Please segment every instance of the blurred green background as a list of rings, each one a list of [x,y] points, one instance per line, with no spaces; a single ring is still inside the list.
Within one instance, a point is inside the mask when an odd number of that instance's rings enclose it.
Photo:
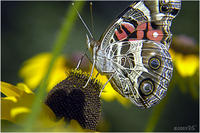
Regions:
[[[15,84],[19,82],[24,82],[19,77],[18,72],[24,61],[39,53],[51,51],[54,41],[62,23],[68,7],[71,6],[71,2],[29,2],[23,1],[21,2],[1,2],[1,21],[2,19],[1,28],[1,80],[10,83]],[[179,86],[173,86],[169,96],[168,94],[166,104],[160,115],[159,116],[159,120],[155,127],[154,131],[174,131],[174,127],[180,127],[195,126],[195,131],[199,131],[199,98],[193,98],[190,93],[182,93]],[[152,113],[155,109],[154,107],[150,109],[142,110],[133,105],[129,107],[125,107],[116,101],[112,102],[107,102],[103,101],[102,106],[103,106],[102,115],[107,124],[102,131],[145,131]],[[178,35],[182,34],[194,38],[199,45],[199,1],[182,1],[182,8],[179,14],[173,22],[171,28],[173,35]],[[121,11],[125,9],[131,2],[127,1],[123,2],[100,2],[93,2],[94,32],[95,39],[99,39],[101,35]],[[73,28],[66,46],[62,53],[68,56],[75,52],[84,52],[86,48],[86,37],[85,35],[87,32],[80,20],[78,18]],[[90,19],[89,2],[86,2],[84,9],[81,13],[81,15],[90,28],[91,26]],[[199,95],[198,87],[198,84],[196,88]],[[195,77],[199,79],[199,76]]]

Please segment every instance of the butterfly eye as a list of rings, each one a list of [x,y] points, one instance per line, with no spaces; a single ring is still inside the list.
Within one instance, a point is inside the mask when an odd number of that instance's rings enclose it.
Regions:
[[[139,90],[141,94],[146,96],[150,95],[153,91],[154,90],[154,86],[153,82],[149,79],[147,79],[143,80],[140,84],[140,88],[139,86],[140,90]]]
[[[166,5],[162,5],[161,8],[162,13],[163,12],[167,12],[169,10],[169,6],[165,4]]]
[[[156,57],[152,57],[151,59],[150,57],[149,64],[150,68],[154,69],[155,70],[159,69],[161,65],[161,64],[160,60]]]

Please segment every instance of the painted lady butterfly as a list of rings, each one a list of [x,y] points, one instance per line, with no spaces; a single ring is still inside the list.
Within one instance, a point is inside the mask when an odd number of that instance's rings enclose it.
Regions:
[[[134,2],[118,16],[116,20],[110,26],[102,36],[99,41],[96,41],[92,38],[87,37],[88,48],[92,51],[93,59],[93,68],[96,67],[99,72],[106,75],[111,83],[114,89],[120,94],[125,97],[129,99],[135,104],[140,107],[144,108],[148,108],[158,103],[166,94],[169,83],[172,77],[173,70],[173,66],[172,61],[170,55],[168,51],[172,39],[172,35],[170,29],[172,19],[176,17],[181,7],[181,0],[161,0],[147,1],[141,0]]]

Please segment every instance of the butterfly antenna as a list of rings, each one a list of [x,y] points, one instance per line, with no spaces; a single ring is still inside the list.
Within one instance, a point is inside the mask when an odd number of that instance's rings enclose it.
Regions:
[[[93,37],[88,27],[82,18],[75,6],[73,2],[72,5],[77,13],[81,21],[87,30],[89,34],[91,37],[92,39]]]
[[[93,19],[94,21],[93,16],[93,4],[94,3],[90,2],[90,14],[91,18],[90,16],[91,20],[92,33],[94,33],[94,23]]]
[[[72,5],[77,13],[81,21],[84,25],[88,32],[91,38],[94,40],[94,38],[91,33],[88,27],[84,21],[83,20],[81,16],[75,6],[73,2]],[[84,89],[86,87],[91,79],[94,69],[95,65],[95,54],[93,57],[93,63],[91,72],[89,78],[86,83],[83,87]],[[80,59],[80,60],[76,68],[77,69],[78,69],[83,59],[84,58]],[[95,50],[94,48],[93,51]]]

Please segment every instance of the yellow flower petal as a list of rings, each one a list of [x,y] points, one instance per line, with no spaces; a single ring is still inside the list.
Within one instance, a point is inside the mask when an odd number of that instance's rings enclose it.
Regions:
[[[52,110],[46,105],[44,104],[42,104],[40,113],[37,118],[34,124],[33,128],[42,130],[43,129],[52,128],[56,126],[58,121],[56,121],[56,117]]]
[[[76,120],[71,120],[68,126],[68,127],[72,129],[71,130],[72,132],[75,128],[77,131],[82,131],[80,130],[84,131],[81,129],[83,129],[80,125]]]
[[[24,84],[23,83],[19,83],[18,86],[15,86],[8,83],[2,82],[1,83],[1,91],[8,97],[2,97],[1,100],[1,109],[2,107],[1,114],[1,119],[4,119],[12,122],[16,122],[16,118],[15,117],[19,114],[24,114],[25,112],[25,110],[20,107],[26,108],[30,108],[34,97],[34,95],[33,93],[29,93],[31,92],[29,88]]]
[[[21,78],[23,78],[25,83],[32,89],[35,89],[40,83],[46,73],[47,69],[49,63],[51,58],[51,54],[49,53],[42,53],[33,57],[25,62],[19,73]],[[48,91],[52,88],[58,83],[66,78],[66,60],[64,56],[60,56],[56,61],[54,65],[51,73],[49,79],[49,81],[47,89]]]
[[[175,65],[177,69],[177,70],[182,77],[194,76],[193,75],[195,74],[199,67],[199,58],[195,55],[188,55],[176,54],[176,58]]]
[[[43,78],[47,68],[50,60],[51,58],[51,54],[49,53],[42,53],[40,54],[39,54],[31,58],[24,62],[24,64],[20,70],[19,73],[20,77],[22,77],[23,78],[25,83],[32,89],[36,88],[40,83],[42,79]]]
[[[175,54],[174,49],[173,51],[170,47],[169,52],[171,56],[172,60],[175,60],[176,55]]]
[[[30,111],[30,109],[26,107],[19,107],[21,106],[13,108],[11,110],[11,117],[14,118],[18,115],[22,113],[29,113]]]
[[[12,84],[5,83],[4,84],[2,89],[6,89],[4,87],[8,88],[7,87],[7,84],[9,85],[9,87],[17,89],[21,91],[22,92],[20,96],[19,94],[19,97],[14,96],[4,97],[1,98],[1,120],[6,120],[16,124],[19,125],[23,126],[25,120],[31,111],[32,104],[35,97],[34,93],[24,84],[22,83],[20,83],[16,86],[10,85]],[[88,130],[83,130],[79,124],[75,121],[72,121],[71,124],[66,124],[64,118],[58,121],[57,122],[56,117],[52,110],[46,105],[44,104],[42,104],[40,113],[35,122],[33,127],[33,131],[58,131],[63,131],[67,132],[72,131],[86,131]]]
[[[17,100],[12,100],[15,98],[11,97],[7,98],[9,97],[5,98],[1,98],[1,119],[6,120],[13,122],[15,122],[15,119],[11,117],[10,112],[10,110],[14,107],[14,103],[15,104]]]
[[[117,94],[117,96],[116,96],[118,101],[123,105],[127,107],[128,107],[132,104],[129,103],[131,103],[129,99],[126,98],[121,96],[122,95]]]
[[[115,95],[114,92],[115,94],[114,90],[115,91],[112,87],[110,83],[108,84],[107,85],[104,89],[101,95],[102,98],[107,101],[113,101],[115,99]]]
[[[26,84],[20,83],[18,83],[17,86],[19,88],[23,91],[27,93],[28,94],[33,94],[33,91],[32,93],[31,89],[28,88]]]
[[[25,84],[21,83],[17,84],[17,86],[14,86],[10,84],[4,82],[4,84],[2,87],[3,90],[5,86],[7,88],[8,85],[13,88],[11,89],[16,89],[21,91],[21,95],[19,95],[19,97],[12,96],[6,97],[2,97],[1,100],[1,119],[7,120],[19,125],[23,125],[23,123],[26,118],[31,111],[32,103],[34,99],[35,95],[34,94]],[[55,115],[52,111],[47,105],[43,104],[42,107],[40,114],[36,122],[35,127],[36,128],[46,128],[53,127],[57,124]]]
[[[74,120],[71,120],[70,123],[65,123],[67,122],[63,119],[65,118],[60,119],[60,120],[56,122],[56,125],[49,131],[54,132],[90,132],[88,131],[92,132],[90,130],[84,129],[80,126],[78,122]]]
[[[9,100],[15,103],[18,101],[16,97],[12,96],[8,96],[10,97],[3,97],[0,99],[5,100]]]
[[[49,79],[48,88],[47,86],[47,91],[49,91],[57,84],[66,78],[66,73],[67,69],[65,64],[66,62],[65,58],[63,57],[59,57],[54,66],[54,68],[51,73]]]
[[[178,72],[182,77],[186,77],[193,76],[197,71],[199,67],[199,57],[195,55],[191,54],[187,55],[184,55],[180,53],[176,52],[171,49],[169,51],[174,62],[174,66],[176,67]]]
[[[1,81],[1,92],[7,96],[15,96],[19,97],[21,93],[21,90],[14,86],[8,83]]]

